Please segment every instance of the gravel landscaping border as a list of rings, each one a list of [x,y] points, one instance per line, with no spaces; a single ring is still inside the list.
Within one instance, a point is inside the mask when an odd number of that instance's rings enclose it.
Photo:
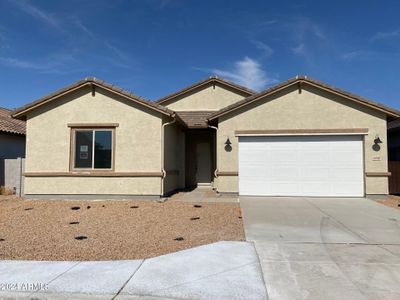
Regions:
[[[62,200],[25,200],[12,197],[0,197],[0,259],[39,260],[109,260],[140,259],[147,258],[219,241],[241,241],[245,240],[242,221],[238,214],[239,205],[235,203],[195,203],[201,207],[195,207],[193,203],[187,203],[171,201],[160,203],[155,201],[117,200],[92,201]]]
[[[400,209],[400,196],[390,195],[385,199],[376,201],[382,204],[393,208]]]

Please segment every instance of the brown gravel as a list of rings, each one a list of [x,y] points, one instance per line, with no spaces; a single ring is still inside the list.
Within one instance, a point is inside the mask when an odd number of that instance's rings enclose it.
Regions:
[[[382,200],[378,200],[377,202],[385,205],[390,207],[400,209],[400,196],[397,196],[391,195],[386,199]]]
[[[133,259],[147,258],[222,240],[244,240],[244,234],[242,220],[238,218],[238,204],[226,203],[201,203],[202,208],[195,208],[193,203],[185,203],[170,201],[163,203],[151,201],[68,201],[46,200],[34,201],[15,198],[0,197],[0,259],[53,260],[100,260]],[[85,240],[76,240],[75,236],[87,236]],[[176,237],[183,237],[184,241],[175,241]],[[70,210],[74,206],[79,206],[80,210]],[[194,217],[201,217],[195,221],[190,219]],[[79,224],[70,224],[70,222],[79,222]],[[139,208],[129,208],[136,205]]]

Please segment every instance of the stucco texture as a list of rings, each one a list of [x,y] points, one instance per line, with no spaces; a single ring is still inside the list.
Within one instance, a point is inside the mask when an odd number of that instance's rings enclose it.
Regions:
[[[253,103],[224,115],[219,118],[218,143],[217,149],[218,169],[223,172],[238,172],[238,139],[235,135],[235,130],[262,130],[285,129],[334,129],[357,128],[368,128],[369,132],[364,138],[364,150],[365,172],[387,172],[387,154],[386,117],[385,113],[379,111],[308,85],[304,85],[301,93],[294,85],[273,95],[267,96]],[[388,194],[388,182],[387,177],[366,177],[365,184],[365,194]],[[220,176],[216,182],[218,192],[238,192],[238,176]],[[372,147],[376,134],[383,141],[380,152],[375,152]],[[232,143],[232,151],[228,152],[224,150],[225,142],[228,137]]]
[[[216,111],[234,103],[246,97],[248,95],[235,90],[234,90],[216,83],[217,84],[210,84],[202,86],[180,96],[174,98],[161,104],[173,110],[178,111]]]
[[[168,194],[178,189],[183,189],[185,186],[185,135],[183,130],[181,126],[175,123],[176,124],[167,125],[165,126],[164,135],[164,168],[166,172],[166,176],[163,181],[164,187],[164,194]]]
[[[26,172],[69,172],[70,164],[70,132],[69,123],[80,123],[84,124],[93,123],[119,123],[115,130],[115,172],[161,172],[161,134],[162,118],[161,114],[134,102],[98,87],[93,97],[90,87],[85,86],[61,97],[30,112],[27,116],[27,129]],[[85,194],[89,193],[102,194],[142,194],[159,195],[161,188],[161,178],[125,178],[59,177],[55,178],[37,177],[27,177],[25,183],[25,194]]]

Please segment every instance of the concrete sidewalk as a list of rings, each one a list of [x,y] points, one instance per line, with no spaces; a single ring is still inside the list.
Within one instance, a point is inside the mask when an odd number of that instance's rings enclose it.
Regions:
[[[145,260],[80,262],[4,261],[0,261],[0,298],[9,297],[13,299],[19,298],[52,299],[215,299],[267,299],[266,291],[258,258],[252,243],[242,242],[218,242],[213,244],[197,247]]]

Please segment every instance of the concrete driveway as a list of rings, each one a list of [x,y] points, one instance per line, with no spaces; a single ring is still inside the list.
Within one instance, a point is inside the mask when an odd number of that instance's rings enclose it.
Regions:
[[[298,299],[400,299],[400,211],[382,205],[368,199],[308,198],[281,198],[241,197],[240,202],[243,214],[247,241],[254,241],[260,260],[269,299],[273,300]]]

